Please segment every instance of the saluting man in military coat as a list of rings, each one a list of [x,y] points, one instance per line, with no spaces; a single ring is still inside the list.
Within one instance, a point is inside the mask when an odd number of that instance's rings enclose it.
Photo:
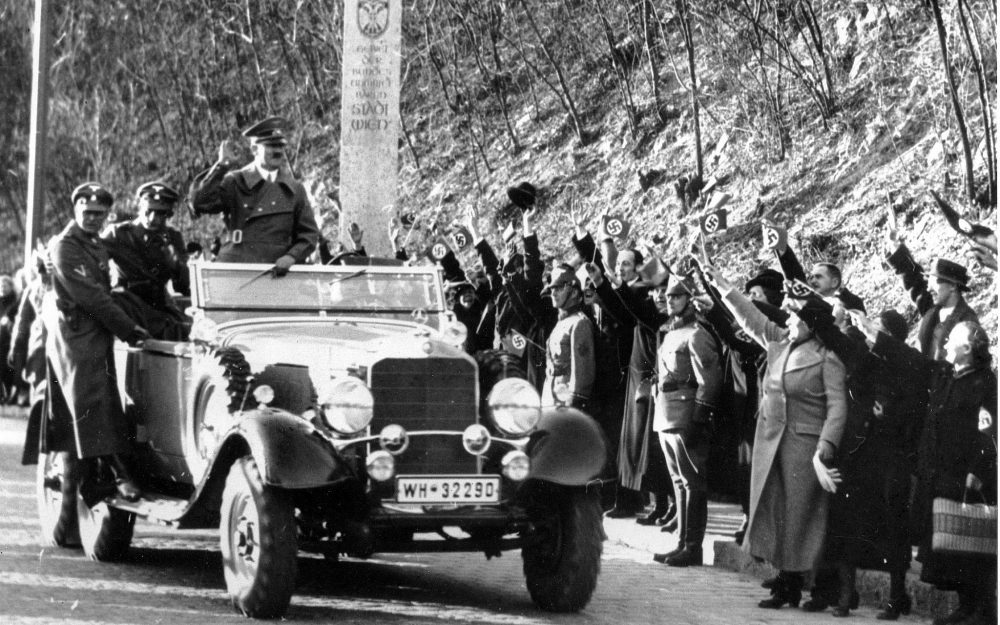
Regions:
[[[113,338],[117,337],[133,344],[150,337],[147,331],[136,323],[115,303],[110,294],[109,255],[98,237],[114,198],[100,183],[85,183],[73,191],[74,220],[48,244],[52,267],[52,287],[43,300],[42,314],[47,333],[46,351],[48,392],[47,409],[48,422],[43,434],[42,450],[48,453],[64,451],[75,452],[79,459],[102,459],[116,474],[118,493],[126,499],[137,499],[141,492],[129,475],[125,458],[131,450],[130,431],[118,393],[113,354]],[[94,474],[96,462],[83,462],[81,491],[86,501],[88,488],[95,485],[88,478]]]
[[[101,236],[113,263],[113,295],[117,303],[134,319],[139,319],[155,338],[170,340],[184,340],[188,331],[184,316],[168,294],[167,284],[171,283],[175,292],[184,295],[190,295],[190,282],[187,264],[187,253],[181,232],[167,225],[180,196],[178,192],[163,182],[148,182],[139,187],[136,195],[139,209],[137,219],[108,227]]]
[[[250,139],[254,160],[243,168],[233,171],[235,159],[226,140],[220,145],[219,160],[209,169],[196,177],[190,194],[194,215],[222,213],[227,231],[217,258],[219,262],[273,263],[275,275],[284,275],[293,264],[303,262],[316,247],[319,233],[315,217],[303,185],[292,176],[286,157],[286,121],[279,117],[271,117],[246,129],[242,134]]]

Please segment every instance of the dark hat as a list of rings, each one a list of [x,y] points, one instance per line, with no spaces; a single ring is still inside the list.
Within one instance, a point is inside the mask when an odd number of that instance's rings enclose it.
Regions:
[[[960,290],[964,291],[968,290],[969,275],[965,267],[954,262],[940,258],[934,261],[931,266],[926,275],[935,277],[949,281],[957,285]]]
[[[281,117],[275,116],[263,120],[249,127],[242,132],[243,136],[251,140],[251,143],[257,143],[265,145],[282,146],[287,145],[286,134],[288,127],[288,121]]]
[[[550,274],[549,283],[543,288],[542,293],[548,293],[553,289],[568,284],[575,286],[578,289],[582,289],[580,281],[571,267],[564,266],[558,266],[552,270]]]
[[[530,182],[521,182],[518,186],[508,188],[507,191],[508,196],[515,205],[523,209],[527,209],[534,205],[536,198],[537,190]]]
[[[180,195],[176,190],[162,182],[156,181],[152,181],[141,185],[136,192],[136,199],[140,201],[144,199],[150,201],[149,208],[152,210],[172,210],[172,206],[180,199]]]
[[[746,284],[744,290],[748,292],[752,288],[756,286],[777,291],[782,291],[784,283],[784,275],[780,272],[770,268],[766,268],[750,279]]]
[[[807,298],[804,302],[800,310],[796,311],[796,315],[814,332],[834,326],[835,321],[833,314],[833,306],[829,303],[819,298]]]
[[[889,334],[898,340],[905,341],[909,332],[909,327],[904,317],[894,309],[887,309],[880,313],[879,318],[883,329]]]
[[[75,205],[81,202],[86,203],[98,203],[110,207],[114,201],[114,197],[104,186],[99,183],[93,182],[87,182],[75,188],[71,195],[71,201]]]
[[[859,310],[866,313],[865,305],[862,299],[845,288],[840,288],[836,295],[846,310]]]

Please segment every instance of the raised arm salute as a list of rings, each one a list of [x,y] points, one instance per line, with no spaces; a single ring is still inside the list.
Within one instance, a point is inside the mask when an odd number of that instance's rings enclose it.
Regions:
[[[234,171],[235,158],[227,141],[220,145],[218,161],[210,168],[196,177],[191,190],[191,203],[195,215],[222,213],[226,229],[223,243],[216,260],[221,262],[274,263],[275,275],[284,275],[293,264],[303,262],[316,246],[319,234],[314,214],[303,185],[293,177],[286,158],[286,121],[278,117],[271,117],[245,130],[242,134],[250,140],[254,158],[252,163]]]

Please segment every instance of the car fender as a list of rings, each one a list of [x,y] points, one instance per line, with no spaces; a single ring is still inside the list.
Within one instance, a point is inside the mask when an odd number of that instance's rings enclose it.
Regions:
[[[562,407],[545,410],[535,430],[530,436],[526,451],[531,460],[529,478],[543,480],[566,486],[583,486],[598,475],[606,464],[607,446],[602,430],[593,418],[576,409]]]
[[[301,417],[278,409],[264,408],[245,412],[240,421],[230,436],[238,436],[245,440],[258,467],[265,484],[290,489],[303,489],[330,485],[355,475],[328,440],[317,431],[313,425]]]

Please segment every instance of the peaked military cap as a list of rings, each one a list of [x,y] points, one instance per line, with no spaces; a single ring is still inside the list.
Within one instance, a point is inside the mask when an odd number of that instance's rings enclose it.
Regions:
[[[550,281],[542,290],[542,294],[548,294],[554,289],[562,287],[566,285],[570,285],[576,289],[583,290],[579,279],[576,275],[572,268],[565,266],[559,266],[554,268],[550,275]]]
[[[71,200],[74,205],[81,203],[98,203],[110,207],[114,201],[114,197],[102,184],[95,182],[87,182],[80,185],[74,189],[71,195]]]
[[[176,190],[162,182],[156,181],[143,183],[136,191],[136,199],[140,201],[145,199],[150,201],[149,208],[153,210],[172,210],[173,206],[180,198],[180,194]]]
[[[275,146],[282,146],[287,145],[287,140],[286,135],[289,124],[284,118],[277,116],[272,116],[261,121],[245,129],[242,134],[253,143]]]

